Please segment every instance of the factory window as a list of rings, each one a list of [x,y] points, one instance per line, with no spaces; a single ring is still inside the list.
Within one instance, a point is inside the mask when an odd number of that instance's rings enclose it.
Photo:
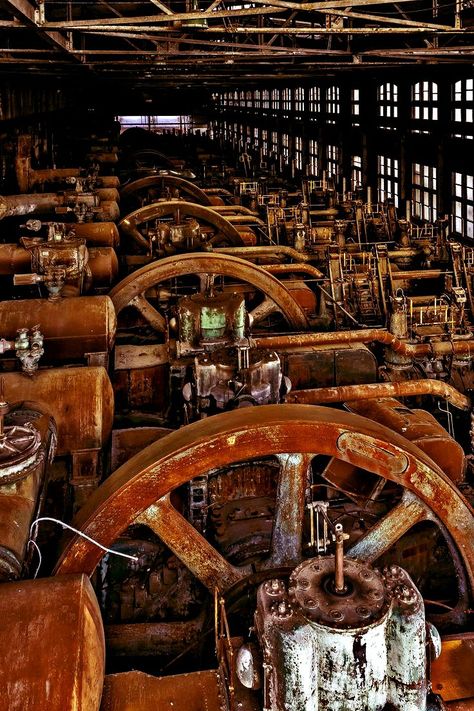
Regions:
[[[352,89],[351,94],[351,102],[352,124],[354,126],[360,126],[359,116],[360,117],[360,89]]]
[[[320,113],[321,109],[321,91],[319,86],[314,86],[309,88],[309,109],[310,113],[314,115]]]
[[[289,163],[289,135],[284,133],[283,135],[282,133],[282,142],[281,140],[282,148],[282,155],[284,164],[288,165]]]
[[[254,93],[254,109],[260,109],[261,107],[261,91],[257,89]]]
[[[284,88],[281,93],[282,101],[282,108],[285,117],[288,117],[292,109],[291,94],[291,88]]]
[[[270,94],[269,90],[264,89],[266,90],[262,90],[262,95],[261,93],[262,101],[262,109],[269,109],[270,107]]]
[[[273,153],[275,160],[278,156],[279,149],[278,132],[272,131],[271,135],[271,139],[272,143],[271,147],[272,155]]]
[[[309,164],[310,174],[316,176],[318,173],[318,144],[316,140],[310,138],[309,143]]]
[[[255,127],[253,132],[254,134],[254,148],[257,149],[259,148],[259,128],[257,127]]]
[[[351,161],[351,190],[354,191],[362,186],[362,160],[361,156],[352,156]]]
[[[239,105],[239,93],[236,89],[233,94],[233,100],[232,104],[234,107],[238,107]]]
[[[249,150],[251,145],[253,136],[252,127],[248,126],[246,128],[246,150]]]
[[[273,111],[279,111],[280,107],[280,90],[278,89],[273,89],[271,93],[271,102],[272,106],[271,106]]]
[[[416,120],[421,120],[425,121],[438,119],[438,85],[434,82],[424,81],[415,83],[412,87],[412,118]]]
[[[437,206],[437,171],[435,167],[413,163],[412,180],[412,199],[414,215],[429,222],[433,222],[436,218]]]
[[[467,175],[459,173],[453,173],[453,180],[454,195],[453,206],[454,230],[457,234],[474,239],[474,175]]]
[[[298,136],[294,138],[295,154],[295,166],[297,170],[302,171],[303,169],[303,141],[301,137]]]
[[[329,117],[327,120],[328,123],[335,123],[335,119],[336,115],[340,113],[340,92],[339,87],[335,86],[329,86],[326,91],[326,111]]]
[[[294,100],[295,98],[295,111],[300,113],[304,112],[305,108],[305,92],[303,87],[297,87],[295,90]]]
[[[391,83],[385,83],[378,87],[377,97],[378,101],[378,116],[385,118],[398,118],[398,85]]]
[[[264,129],[262,129],[261,136],[261,145],[262,151],[261,151],[264,158],[268,157],[268,131]]]
[[[389,199],[393,201],[397,208],[399,204],[399,161],[394,158],[377,155],[378,171],[378,201],[385,202]]]
[[[228,98],[229,94],[226,92],[225,91],[221,98],[221,105],[224,106],[228,106],[229,103]]]
[[[191,116],[174,116],[117,116],[116,119],[121,125],[121,131],[134,127],[139,127],[147,130],[151,132],[160,134],[166,131],[178,131],[182,132],[190,129],[192,125]]]
[[[246,104],[245,105],[246,97],[245,93],[242,89],[239,93],[239,106],[240,108],[244,108]]]
[[[462,138],[473,139],[474,107],[474,79],[467,79],[458,81],[454,84],[453,99],[453,117],[456,124],[464,124],[464,126],[456,125],[456,130],[455,137]]]
[[[252,108],[253,106],[253,92],[251,91],[247,91],[246,94],[246,107],[248,108]]]
[[[337,183],[339,176],[339,147],[335,145],[328,145],[326,153],[327,161],[327,169],[328,177],[333,177]]]

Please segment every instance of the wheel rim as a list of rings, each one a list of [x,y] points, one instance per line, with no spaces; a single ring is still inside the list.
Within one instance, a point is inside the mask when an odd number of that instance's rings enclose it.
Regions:
[[[196,185],[182,178],[175,176],[164,175],[162,176],[148,176],[134,181],[125,186],[121,191],[121,198],[126,199],[136,195],[141,190],[167,186],[179,189],[181,193],[188,195],[195,199],[200,205],[207,206],[211,206],[212,202],[208,195],[200,188]]]
[[[292,328],[299,331],[308,330],[308,323],[304,312],[288,290],[280,281],[260,267],[245,260],[228,255],[209,253],[191,253],[182,255],[169,257],[152,263],[134,272],[113,288],[109,295],[118,314],[127,306],[133,303],[147,320],[159,331],[164,330],[164,319],[143,296],[147,289],[165,280],[192,274],[207,273],[231,277],[245,281],[263,292],[266,297],[275,303]]]
[[[472,589],[474,578],[474,552],[472,548],[474,522],[472,509],[450,479],[417,447],[385,427],[359,416],[332,409],[305,405],[270,405],[222,414],[189,425],[152,444],[116,471],[91,497],[78,515],[75,525],[88,536],[108,547],[130,525],[137,522],[147,523],[209,589],[218,588],[224,591],[246,578],[247,570],[234,568],[170,505],[167,493],[191,479],[232,463],[272,455],[294,458],[279,477],[277,500],[285,488],[289,495],[276,512],[274,530],[279,529],[276,543],[272,540],[270,557],[276,565],[292,563],[291,558],[298,554],[295,541],[301,527],[303,474],[308,465],[308,455],[323,454],[336,457],[403,486],[407,492],[401,506],[395,507],[382,521],[387,532],[391,524],[397,538],[420,520],[437,517],[452,537],[462,560]],[[83,572],[91,575],[103,554],[101,550],[77,535],[68,544],[56,568],[56,574]],[[379,555],[382,548],[375,540],[376,551],[367,542],[361,557],[370,560]],[[282,547],[282,536],[284,545],[291,548],[288,556]]]
[[[194,203],[177,200],[149,204],[133,212],[120,221],[118,226],[121,233],[131,239],[142,249],[148,250],[150,246],[139,230],[139,226],[145,222],[167,216],[179,211],[182,217],[190,216],[207,223],[216,228],[219,232],[209,241],[211,245],[216,245],[225,239],[233,246],[243,246],[243,240],[238,230],[230,221],[210,208]]]

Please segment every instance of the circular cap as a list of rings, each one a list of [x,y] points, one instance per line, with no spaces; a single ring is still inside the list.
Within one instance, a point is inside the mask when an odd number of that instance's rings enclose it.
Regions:
[[[390,605],[390,597],[387,593],[382,575],[365,564],[353,559],[345,559],[344,564],[345,593],[341,594],[336,593],[333,585],[335,565],[334,556],[328,556],[305,561],[294,570],[289,579],[289,596],[294,605],[298,605],[302,613],[309,621],[335,628],[358,628],[372,624],[380,620],[386,613]]]
[[[41,445],[41,434],[30,422],[22,425],[10,425],[5,427],[3,433],[0,437],[0,485],[12,483],[21,479],[25,476],[30,467],[35,461],[37,453]]]

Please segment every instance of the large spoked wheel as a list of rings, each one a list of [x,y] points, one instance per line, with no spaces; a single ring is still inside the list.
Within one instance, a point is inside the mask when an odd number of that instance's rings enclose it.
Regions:
[[[209,253],[190,253],[169,257],[152,263],[134,272],[113,288],[109,295],[113,302],[117,315],[128,306],[134,306],[155,331],[162,332],[166,331],[166,319],[150,302],[146,297],[147,291],[164,281],[189,275],[213,275],[227,277],[247,283],[263,293],[264,301],[256,307],[255,314],[251,314],[253,323],[277,310],[282,314],[292,329],[300,331],[308,329],[308,323],[304,312],[288,290],[280,281],[260,267],[242,259],[228,255]]]
[[[133,212],[119,222],[118,228],[123,236],[133,241],[140,249],[149,252],[150,244],[139,229],[147,223],[170,216],[174,217],[175,222],[187,217],[193,217],[201,224],[205,224],[212,228],[214,232],[207,242],[207,246],[243,246],[244,242],[239,232],[233,224],[227,219],[210,208],[206,206],[179,200],[173,200],[147,205]]]
[[[327,408],[302,405],[270,405],[222,414],[189,425],[152,444],[121,467],[93,494],[77,517],[75,524],[80,530],[108,548],[126,528],[135,523],[146,523],[201,582],[213,593],[218,589],[223,593],[239,587],[248,576],[248,569],[233,566],[170,504],[169,493],[194,478],[236,463],[274,455],[280,463],[272,536],[268,559],[263,564],[263,569],[279,569],[295,565],[302,560],[302,542],[308,469],[317,453],[334,457],[403,487],[402,499],[348,550],[348,555],[367,562],[374,562],[390,549],[411,527],[422,521],[434,521],[449,537],[456,551],[462,569],[455,572],[467,582],[468,596],[474,581],[474,522],[472,509],[450,479],[417,447],[392,431],[363,417]],[[56,567],[56,574],[82,572],[91,575],[104,553],[82,537],[75,536],[69,543]]]
[[[131,209],[138,209],[155,201],[161,197],[168,197],[178,191],[180,197],[204,206],[212,206],[212,200],[201,188],[189,181],[177,176],[169,175],[151,175],[131,182],[122,188],[121,193],[122,202]]]

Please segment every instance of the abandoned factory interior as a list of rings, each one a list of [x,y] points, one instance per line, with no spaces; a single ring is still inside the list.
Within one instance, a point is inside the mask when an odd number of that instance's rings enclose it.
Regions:
[[[0,0],[0,649],[0,711],[474,711],[474,0]]]

